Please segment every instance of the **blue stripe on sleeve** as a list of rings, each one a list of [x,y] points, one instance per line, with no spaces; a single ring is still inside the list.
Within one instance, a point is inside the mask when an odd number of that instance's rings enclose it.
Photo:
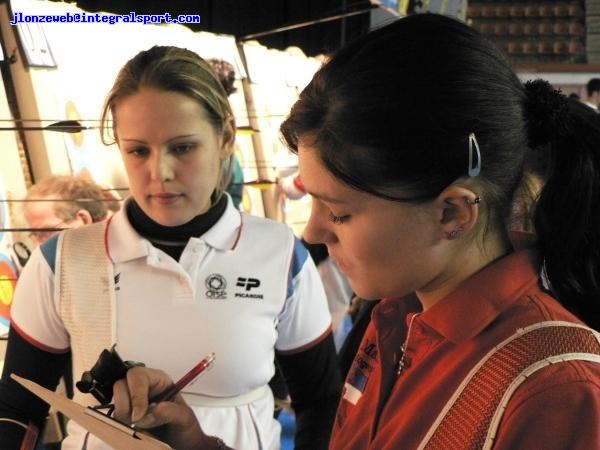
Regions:
[[[40,245],[40,249],[44,257],[48,263],[53,273],[55,272],[55,264],[56,260],[57,246],[58,234],[51,237],[46,241]]]
[[[288,278],[287,295],[288,299],[293,293],[294,289],[293,280],[298,274],[301,270],[308,257],[308,251],[304,246],[298,238],[294,238],[294,246],[289,276]]]

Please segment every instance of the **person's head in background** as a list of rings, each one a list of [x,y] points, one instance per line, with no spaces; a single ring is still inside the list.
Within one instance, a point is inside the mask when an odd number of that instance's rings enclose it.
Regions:
[[[192,51],[175,47],[156,46],[138,54],[126,63],[119,73],[106,101],[102,117],[102,136],[105,143],[110,142],[110,133],[120,148],[129,182],[132,197],[147,216],[163,226],[178,226],[209,210],[222,196],[228,180],[229,158],[232,152],[235,135],[235,122],[225,91],[209,64]],[[112,118],[112,127],[108,122]]]
[[[39,245],[63,228],[74,228],[103,220],[107,217],[107,209],[102,189],[93,182],[73,175],[54,175],[35,184],[28,190],[24,207],[24,216],[30,228],[54,228],[58,230],[48,230],[32,231],[31,236]]]
[[[211,66],[216,73],[228,97],[229,96],[237,91],[237,88],[234,86],[235,82],[235,71],[234,66],[230,63],[222,59],[211,58],[206,60]]]
[[[231,197],[235,207],[239,209],[241,203],[243,198],[244,180],[243,170],[238,159],[235,154],[232,154],[230,175],[231,176],[226,189]],[[215,72],[228,97],[237,91],[235,85],[235,70],[232,64],[222,59],[212,58],[207,60]]]
[[[600,103],[600,78],[591,78],[586,85],[586,93],[587,97],[584,103],[591,107],[597,111],[598,111],[598,107]]]
[[[310,242],[324,242],[345,273],[357,295],[367,299],[399,297],[413,292],[434,302],[477,270],[512,250],[508,227],[515,191],[524,178],[524,166],[530,152],[544,152],[549,163],[544,186],[536,206],[534,224],[554,293],[570,310],[589,312],[600,283],[598,272],[586,269],[588,263],[596,268],[600,219],[597,213],[599,163],[596,148],[600,135],[593,114],[581,103],[567,99],[542,80],[523,85],[505,56],[495,45],[464,24],[442,16],[421,14],[404,18],[371,33],[335,54],[317,73],[301,95],[281,129],[288,146],[299,154],[300,172],[305,188],[314,196],[312,212],[303,237]]]
[[[110,216],[120,210],[122,199],[119,194],[112,189],[107,187],[101,186],[106,206],[108,211],[108,215]]]

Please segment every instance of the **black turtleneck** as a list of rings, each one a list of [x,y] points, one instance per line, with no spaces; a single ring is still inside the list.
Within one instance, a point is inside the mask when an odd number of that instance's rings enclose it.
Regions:
[[[177,226],[164,226],[156,222],[146,215],[136,202],[133,200],[127,203],[126,212],[129,220],[134,229],[143,237],[147,239],[156,247],[164,251],[176,260],[179,260],[184,248],[191,237],[199,237],[211,228],[219,219],[223,214],[227,206],[227,196],[223,195],[219,201],[203,214],[197,216],[185,224]]]

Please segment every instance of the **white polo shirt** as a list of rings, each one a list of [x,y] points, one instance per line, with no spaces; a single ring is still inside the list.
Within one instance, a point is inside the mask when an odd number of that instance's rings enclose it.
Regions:
[[[226,211],[216,224],[201,237],[189,240],[178,262],[136,233],[123,210],[115,214],[107,225],[105,245],[115,272],[117,349],[123,359],[144,362],[147,366],[163,369],[174,379],[178,379],[207,354],[213,352],[217,355],[214,366],[183,391],[189,404],[196,405],[195,394],[219,398],[241,396],[266,385],[274,373],[274,349],[293,352],[311,344],[328,331],[331,321],[326,298],[319,276],[305,249],[287,226],[274,221],[240,213],[229,202]],[[57,242],[53,240],[34,252],[18,283],[12,310],[12,320],[29,341],[45,350],[60,352],[70,348],[69,334],[60,318],[57,298],[54,292],[54,261]],[[243,406],[193,406],[206,434],[218,435],[231,447],[241,449],[279,449],[279,425],[273,418],[273,398],[266,388],[261,398]],[[82,432],[76,424],[70,423],[70,435],[63,444],[63,449],[82,448]],[[107,448],[90,436],[87,449]],[[76,381],[82,375],[74,374]]]

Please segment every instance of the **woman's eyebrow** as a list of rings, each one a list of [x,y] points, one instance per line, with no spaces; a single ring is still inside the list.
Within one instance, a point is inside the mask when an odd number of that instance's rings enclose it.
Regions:
[[[332,198],[325,194],[323,194],[312,192],[307,190],[307,193],[311,195],[312,197],[322,201],[324,201],[328,203],[339,204],[346,203],[346,201],[338,198]]]
[[[174,137],[167,140],[166,143],[169,143],[175,141],[179,139],[183,139],[198,136],[195,134],[185,134],[183,135],[179,135]],[[146,142],[145,140],[134,138],[127,138],[125,137],[120,139],[123,141],[130,142],[135,142],[143,144],[147,143]]]

